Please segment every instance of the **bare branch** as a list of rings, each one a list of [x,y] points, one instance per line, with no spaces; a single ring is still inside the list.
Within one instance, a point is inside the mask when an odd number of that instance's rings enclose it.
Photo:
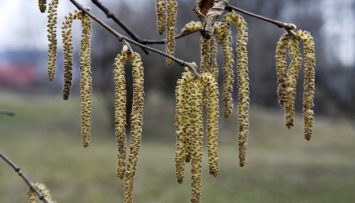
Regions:
[[[258,19],[271,23],[279,27],[284,29],[291,34],[295,36],[295,33],[291,30],[293,30],[297,27],[294,24],[286,23],[272,19],[259,15],[243,10],[234,6],[228,4],[225,8],[225,10],[230,11],[234,10],[241,13],[245,14]]]
[[[132,39],[140,43],[144,44],[142,39],[135,34],[129,27],[120,20],[112,13],[111,13],[109,9],[104,6],[103,5],[99,0],[92,0],[93,3],[106,14],[107,18],[109,18],[111,19],[121,27]],[[142,48],[142,49],[148,56],[149,52],[146,49]]]
[[[197,78],[201,77],[195,69],[192,64],[193,63],[186,62],[173,56],[161,51],[145,45],[140,43],[125,36],[119,33],[91,13],[75,0],[70,0],[76,7],[87,15],[99,24],[113,35],[121,42],[124,40],[142,48],[149,50],[171,59],[180,65],[180,66],[187,67],[192,71]]]
[[[0,109],[0,114],[6,115],[9,116],[14,116],[15,114],[16,113],[11,111]]]
[[[37,190],[34,186],[33,182],[29,180],[19,167],[12,161],[3,154],[0,151],[0,156],[6,163],[12,167],[15,171],[24,181],[36,194],[40,200],[46,203],[50,203],[44,196],[44,195]]]
[[[143,39],[135,34],[132,30],[114,15],[109,9],[104,6],[103,5],[100,1],[96,0],[92,0],[93,3],[101,10],[106,14],[107,18],[110,18],[122,28],[132,39],[142,44],[165,44],[166,42],[166,40],[165,39],[159,40],[153,40]],[[192,32],[182,32],[174,37],[176,38],[174,39],[178,39],[183,37],[194,33],[198,31],[194,31]],[[144,50],[147,55],[149,53],[144,49],[142,50]]]

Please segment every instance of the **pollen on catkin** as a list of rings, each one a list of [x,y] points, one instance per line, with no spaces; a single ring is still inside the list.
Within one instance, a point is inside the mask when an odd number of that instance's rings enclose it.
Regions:
[[[313,115],[314,113],[312,109],[314,105],[313,99],[314,101],[315,81],[315,67],[316,63],[315,58],[315,45],[312,35],[307,31],[297,31],[297,35],[303,43],[304,57],[304,64],[305,68],[304,73],[304,84],[303,105],[304,129],[305,139],[310,140],[313,133],[313,125],[314,121]]]
[[[115,133],[117,144],[118,150],[117,159],[118,157],[117,168],[117,175],[120,179],[124,178],[125,169],[126,149],[126,105],[127,95],[126,91],[125,68],[125,63],[128,58],[127,52],[124,47],[120,55],[119,53],[115,59],[113,74],[114,72],[115,90]]]
[[[69,98],[71,88],[72,84],[72,74],[73,58],[73,54],[72,33],[72,24],[73,20],[77,19],[78,12],[76,10],[74,13],[70,13],[66,16],[65,17],[65,21],[63,22],[62,29],[63,50],[63,54],[64,62],[63,61],[64,67],[64,78],[63,95],[63,99],[66,100]]]
[[[47,1],[45,0],[38,0],[39,9],[41,13],[44,13],[46,11],[46,7]]]
[[[90,139],[91,135],[90,131],[91,125],[92,101],[92,87],[91,64],[91,19],[86,15],[82,12],[78,13],[78,18],[81,19],[82,25],[82,34],[80,50],[80,77],[81,99],[81,130],[83,142],[83,146],[85,147],[89,146]]]
[[[200,72],[203,73],[210,72],[210,63],[211,59],[210,46],[210,39],[207,39],[201,36],[200,41],[201,41],[200,50],[201,55],[200,66]]]
[[[287,66],[286,55],[289,43],[288,43],[291,37],[288,33],[286,33],[282,35],[277,43],[275,54],[276,64],[276,71],[278,83],[278,87],[277,92],[279,104],[282,106],[284,105],[286,101],[287,89],[287,81],[288,75]]]
[[[232,42],[232,38],[230,29],[229,20],[224,17],[222,21],[224,21],[224,22],[217,24],[215,27],[214,33],[218,40],[219,44],[221,44],[224,58],[223,69],[223,90],[224,112],[224,117],[226,118],[230,116],[233,111],[234,107],[232,95],[233,90],[234,76],[233,68],[234,58],[233,52],[231,46]]]
[[[200,80],[194,80],[192,84],[191,95],[191,116],[192,114],[191,124],[194,128],[194,132],[193,132],[191,141],[192,145],[191,165],[192,181],[191,186],[192,190],[191,197],[191,203],[199,203],[200,201],[202,188],[201,190],[202,165],[203,147],[203,122],[202,99],[202,92],[203,88]]]
[[[156,0],[156,7],[157,25],[157,30],[160,35],[162,35],[164,33],[166,26],[167,11],[166,2],[168,0]]]
[[[201,26],[202,26],[201,22],[196,21],[192,21],[188,23],[181,29],[181,33],[184,34],[186,34],[192,32],[200,30]]]
[[[299,52],[298,40],[293,37],[289,41],[289,53],[291,60],[288,70],[286,85],[287,85],[286,98],[285,111],[286,127],[291,128],[294,124],[295,109],[294,104],[296,93],[297,78],[300,70],[301,68],[301,63],[302,59],[300,51]]]
[[[28,203],[37,203],[37,196],[35,192],[30,187],[27,193],[28,197]]]
[[[225,15],[225,22],[233,22],[236,26],[238,31],[237,44],[237,70],[238,92],[238,113],[239,135],[239,152],[240,166],[243,167],[246,162],[246,157],[247,139],[249,131],[249,102],[250,98],[249,93],[249,86],[248,63],[247,47],[248,37],[248,33],[247,24],[243,17],[233,12],[231,12]]]
[[[218,138],[219,108],[218,89],[218,85],[212,74],[208,73],[203,73],[201,76],[202,86],[206,88],[208,92],[207,119],[207,137],[206,135],[208,153],[209,163],[209,173],[214,176],[217,176],[219,171],[218,166]]]
[[[125,178],[125,187],[124,198],[126,203],[133,203],[133,185],[135,173],[137,169],[137,165],[139,153],[142,137],[143,113],[144,93],[144,70],[140,55],[134,52],[128,55],[132,64],[133,86],[133,100],[131,118],[131,129],[130,152],[126,171]]]
[[[215,38],[213,37],[211,37],[210,40],[210,58],[210,71],[216,81],[218,81],[218,76],[219,72],[217,60],[217,43]]]
[[[174,55],[175,47],[175,30],[176,18],[178,6],[177,4],[178,4],[177,0],[166,0],[167,2],[167,20],[166,24],[167,28],[166,33],[166,53],[170,55]],[[167,57],[166,62],[168,66],[168,67],[172,67],[173,63],[173,60]]]
[[[49,189],[43,184],[41,183],[35,183],[34,186],[38,192],[40,192],[47,201],[49,203],[55,203],[57,202],[52,199]]]
[[[176,139],[176,146],[175,161],[176,175],[178,183],[182,183],[184,178],[185,155],[186,155],[188,146],[187,139],[191,138],[189,132],[190,119],[189,104],[189,96],[187,89],[189,88],[190,84],[193,79],[192,73],[186,68],[186,71],[182,74],[182,78],[178,80],[175,93],[176,97],[176,110],[175,117]]]
[[[57,38],[56,40],[57,34],[56,30],[57,18],[57,14],[58,0],[52,0],[50,4],[49,2],[48,15],[47,30],[48,34],[47,35],[49,43],[48,46],[48,76],[50,81],[54,80],[55,70],[56,59],[57,45]]]

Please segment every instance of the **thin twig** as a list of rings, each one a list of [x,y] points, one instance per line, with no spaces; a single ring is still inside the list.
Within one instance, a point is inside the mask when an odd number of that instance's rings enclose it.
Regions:
[[[148,46],[142,44],[123,35],[115,31],[115,30],[99,19],[96,16],[91,13],[75,0],[70,0],[76,7],[87,15],[99,24],[113,35],[121,42],[124,40],[140,47],[151,51],[171,59],[180,65],[180,66],[187,67],[191,70],[196,77],[199,78],[201,77],[195,69],[192,64],[184,61],[166,53]]]
[[[34,185],[26,176],[18,166],[12,161],[11,160],[1,153],[0,152],[0,157],[9,165],[15,170],[15,171],[24,181],[31,189],[31,190],[35,192],[39,199],[46,203],[50,203],[34,186]]]
[[[122,28],[132,39],[138,42],[143,44],[143,41],[125,24],[120,20],[112,13],[111,13],[109,9],[104,6],[103,5],[100,1],[96,0],[92,0],[93,3],[106,14],[107,18],[110,18]],[[146,49],[142,48],[142,49],[148,56],[149,52]]]
[[[230,11],[234,10],[241,13],[248,15],[261,20],[271,23],[279,27],[284,29],[288,32],[294,35],[295,33],[291,30],[295,29],[295,26],[293,24],[287,23],[286,23],[272,19],[259,15],[243,10],[234,6],[228,4],[225,8],[225,10]]]
[[[107,8],[98,0],[92,0],[93,3],[108,17],[106,18],[110,18],[122,28],[132,39],[142,44],[165,44],[166,42],[166,40],[165,39],[157,40],[153,40],[143,39],[141,38],[137,35],[126,25],[118,18]],[[197,29],[196,31],[188,32],[182,32],[174,37],[176,38],[174,39],[178,39],[183,37],[194,33],[198,31]],[[146,51],[145,49],[142,50]],[[146,52],[147,54],[149,53],[147,52]]]
[[[9,116],[15,116],[15,112],[10,111],[6,110],[0,109],[0,114],[6,115]]]

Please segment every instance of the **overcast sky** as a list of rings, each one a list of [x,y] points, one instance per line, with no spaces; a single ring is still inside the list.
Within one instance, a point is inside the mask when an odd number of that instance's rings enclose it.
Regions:
[[[33,48],[45,50],[47,46],[46,28],[47,20],[46,14],[41,14],[37,4],[38,0],[0,0],[0,25],[1,29],[0,34],[0,52],[9,49],[33,49]],[[355,61],[355,26],[353,20],[354,12],[351,6],[352,0],[343,0],[339,1],[335,0],[322,0],[322,5],[325,17],[327,20],[325,24],[324,29],[330,47],[344,65],[352,65]],[[74,6],[68,1],[61,0],[58,11],[59,11],[59,19],[63,19],[63,16],[70,10],[74,10]],[[141,9],[136,5],[144,6],[142,3],[138,4],[136,2],[139,0],[124,0],[129,3],[134,3],[135,9]],[[90,0],[77,0],[84,5],[91,5]],[[101,1],[105,4],[105,0]],[[58,40],[59,44],[62,40]],[[148,2],[145,0],[141,1],[144,2]]]

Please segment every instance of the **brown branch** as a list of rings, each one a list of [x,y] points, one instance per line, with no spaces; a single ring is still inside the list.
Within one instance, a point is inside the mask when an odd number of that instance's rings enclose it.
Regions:
[[[165,44],[166,42],[166,40],[165,39],[159,40],[153,40],[143,39],[141,38],[137,35],[126,25],[118,18],[107,8],[98,0],[92,0],[92,1],[107,17],[107,18],[111,19],[121,27],[132,39],[142,44],[146,44],[144,45],[151,44]],[[183,32],[175,36],[175,39],[179,39],[183,37],[194,33],[198,31],[195,31],[191,32],[187,32],[189,33]],[[147,55],[149,53],[144,49],[142,50],[144,50]]]
[[[87,15],[92,19],[102,26],[102,27],[108,31],[113,35],[121,42],[124,40],[135,45],[140,47],[151,51],[171,59],[180,65],[180,66],[187,67],[191,70],[196,77],[199,78],[201,77],[195,69],[192,64],[184,61],[166,53],[140,43],[125,36],[117,32],[112,28],[91,13],[75,0],[70,0],[76,7]]]
[[[9,116],[14,116],[15,114],[16,113],[11,111],[0,109],[0,114],[6,115]]]
[[[245,14],[258,19],[271,23],[279,27],[284,29],[288,32],[293,35],[295,35],[295,33],[291,30],[293,30],[297,27],[294,24],[286,23],[272,19],[259,15],[243,10],[234,6],[228,4],[225,8],[225,10],[230,11],[234,10],[241,13]]]
[[[132,39],[140,43],[144,44],[142,39],[135,34],[129,27],[120,20],[112,13],[111,13],[109,9],[104,6],[103,5],[99,0],[92,0],[93,3],[101,10],[106,14],[107,18],[111,19],[121,27]],[[148,56],[149,52],[146,49],[142,48],[142,49]]]
[[[34,185],[26,176],[18,166],[12,161],[0,152],[0,156],[6,163],[12,167],[15,171],[24,181],[30,188],[33,192],[34,191],[40,200],[46,203],[50,203],[44,196],[44,195],[39,192],[34,186]]]

